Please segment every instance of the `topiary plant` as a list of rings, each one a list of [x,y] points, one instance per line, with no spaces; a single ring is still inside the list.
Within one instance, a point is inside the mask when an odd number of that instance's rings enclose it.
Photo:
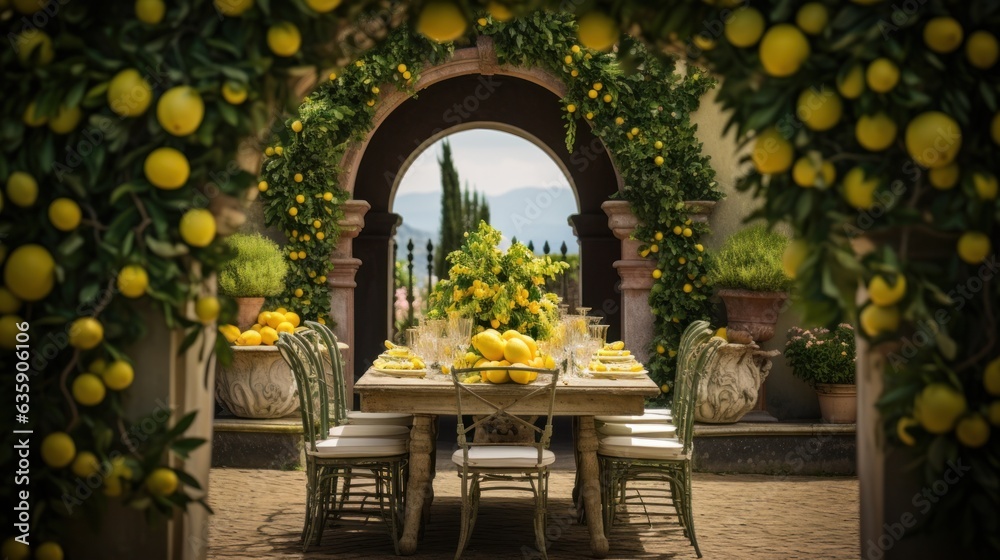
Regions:
[[[742,230],[728,238],[712,262],[712,281],[720,288],[740,289],[764,292],[783,292],[790,289],[793,282],[785,273],[782,266],[782,257],[789,240],[779,233],[769,230],[763,226],[755,226]]]
[[[232,297],[272,297],[282,292],[284,288],[284,280],[289,268],[277,244],[258,233],[252,234],[237,233],[228,237],[225,242],[234,257],[226,263],[219,272],[219,289],[222,294]]]

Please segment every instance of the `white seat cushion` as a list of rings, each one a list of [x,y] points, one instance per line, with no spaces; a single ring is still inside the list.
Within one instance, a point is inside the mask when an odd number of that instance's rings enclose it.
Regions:
[[[346,425],[331,427],[329,437],[375,437],[398,438],[404,439],[408,438],[410,430],[408,427],[395,425],[378,425],[374,424],[368,425],[363,424],[357,425],[350,425]]]
[[[672,421],[672,415],[670,409],[646,409],[643,415],[600,416],[595,417],[595,421],[606,423],[660,423]]]
[[[384,413],[351,411],[347,411],[347,417],[350,424],[363,425],[385,425],[412,426],[412,415],[400,413]]]
[[[677,460],[684,459],[683,444],[677,440],[672,438],[659,439],[624,436],[612,436],[600,439],[598,452],[600,455],[618,457],[640,459],[664,459]]]
[[[406,439],[390,438],[334,437],[318,442],[316,452],[310,454],[324,458],[344,458],[381,457],[405,454],[407,450],[407,443]]]
[[[536,467],[538,455],[535,448],[520,446],[478,446],[469,449],[469,466],[477,468],[524,468],[531,469]],[[542,461],[543,466],[551,465],[555,460],[555,454],[548,450],[543,450]],[[452,456],[452,461],[459,466],[463,465],[464,458],[462,449],[457,449]]]
[[[649,438],[675,438],[676,426],[667,423],[653,424],[630,424],[606,423],[597,428],[598,433],[603,436],[631,436]]]

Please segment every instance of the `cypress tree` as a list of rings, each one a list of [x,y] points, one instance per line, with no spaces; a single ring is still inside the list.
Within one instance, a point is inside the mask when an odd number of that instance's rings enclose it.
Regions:
[[[450,142],[444,141],[442,151],[442,156],[438,161],[441,172],[442,182],[441,203],[442,207],[440,239],[436,249],[434,272],[439,279],[447,275],[448,266],[446,258],[449,253],[459,249],[463,241],[463,233],[477,229],[480,219],[489,222],[489,210],[485,198],[470,188],[467,182],[463,193],[458,174],[453,161]]]

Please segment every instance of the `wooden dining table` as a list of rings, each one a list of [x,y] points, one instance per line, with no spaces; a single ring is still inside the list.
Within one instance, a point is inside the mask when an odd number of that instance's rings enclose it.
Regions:
[[[361,410],[368,412],[402,412],[414,415],[410,444],[409,471],[400,551],[407,556],[416,552],[422,523],[427,517],[432,500],[437,415],[457,415],[456,390],[448,376],[431,374],[424,378],[390,376],[369,369],[355,384],[355,392],[360,395]],[[636,379],[602,379],[570,377],[560,381],[555,396],[553,415],[576,417],[576,443],[580,484],[577,490],[586,517],[592,554],[600,559],[608,553],[609,546],[603,525],[599,472],[597,456],[598,443],[594,419],[597,415],[639,415],[643,413],[644,399],[659,394],[660,388],[647,377]],[[512,402],[534,389],[531,385],[508,384],[497,385],[484,384],[479,390],[488,392],[488,399],[498,403]],[[542,395],[516,403],[507,411],[513,414],[528,416],[548,414],[548,403]],[[489,414],[494,411],[484,404],[465,401],[462,410],[467,414]]]

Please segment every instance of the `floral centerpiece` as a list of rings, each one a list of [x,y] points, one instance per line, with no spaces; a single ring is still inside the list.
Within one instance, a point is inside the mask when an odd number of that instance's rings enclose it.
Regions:
[[[517,331],[538,340],[547,340],[556,322],[558,295],[544,291],[546,278],[554,279],[568,267],[567,263],[554,261],[549,257],[537,257],[525,245],[515,242],[505,251],[500,250],[501,232],[481,221],[476,232],[466,233],[462,247],[446,256],[450,265],[449,278],[439,282],[431,295],[430,318],[442,318],[453,312],[475,319],[477,332],[490,328]]]
[[[788,331],[788,338],[784,354],[787,362],[792,368],[796,376],[811,384],[821,383],[836,384],[854,384],[856,364],[855,345],[855,330],[850,324],[842,323],[832,331],[826,328],[806,329],[794,327]]]

